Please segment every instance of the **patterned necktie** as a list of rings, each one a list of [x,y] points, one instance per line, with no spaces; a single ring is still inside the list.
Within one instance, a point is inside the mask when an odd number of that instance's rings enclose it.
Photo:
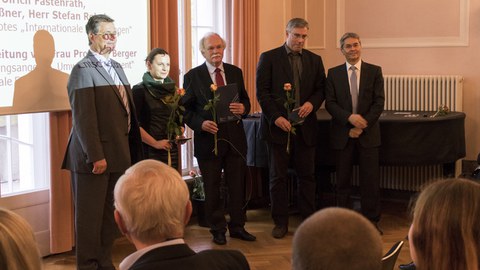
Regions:
[[[120,95],[122,99],[123,104],[127,112],[128,118],[128,130],[130,130],[131,122],[131,118],[129,104],[128,98],[126,90],[117,73],[114,68],[112,63],[110,59],[108,61],[104,62],[105,65],[109,74],[113,80],[115,85],[116,85]]]
[[[217,68],[215,70],[215,82],[217,86],[224,86],[225,84],[223,77],[221,73],[221,69]]]
[[[290,56],[293,74],[294,82],[294,91],[295,103],[295,107],[299,107],[300,105],[300,91],[301,77],[302,69],[301,60],[301,56],[299,53],[293,54],[295,53],[291,53]]]
[[[355,66],[351,66],[350,68],[352,72],[351,76],[350,77],[350,91],[352,98],[352,111],[353,113],[357,113],[358,95],[357,77],[356,70],[357,69]]]

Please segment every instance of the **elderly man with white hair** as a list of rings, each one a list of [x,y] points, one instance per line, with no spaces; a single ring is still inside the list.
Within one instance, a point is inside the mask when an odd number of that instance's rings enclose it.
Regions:
[[[239,251],[231,250],[207,250],[197,253],[190,249],[183,239],[185,226],[189,221],[192,211],[188,188],[185,182],[176,170],[159,161],[153,160],[144,160],[132,166],[119,179],[114,189],[115,207],[115,219],[121,232],[135,245],[137,251],[123,260],[120,265],[120,270],[178,269],[250,269],[246,258]]]

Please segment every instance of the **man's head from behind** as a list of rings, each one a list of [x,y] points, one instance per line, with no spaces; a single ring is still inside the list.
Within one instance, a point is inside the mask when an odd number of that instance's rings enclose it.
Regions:
[[[189,198],[189,192],[185,182],[176,170],[161,162],[153,160],[144,160],[129,168],[119,179],[115,187],[114,193],[115,205],[116,209],[115,214],[115,219],[121,231],[136,245],[137,249],[141,246],[146,246],[164,241],[168,239],[183,237],[184,229],[189,220],[192,210]]]
[[[370,270],[381,269],[382,247],[382,241],[378,232],[368,219],[351,210],[340,208],[328,208],[317,212],[304,221],[299,227],[295,233],[293,241],[292,256],[292,265],[294,270],[308,270],[312,269],[327,270],[339,270],[346,269],[353,270],[368,269]]]

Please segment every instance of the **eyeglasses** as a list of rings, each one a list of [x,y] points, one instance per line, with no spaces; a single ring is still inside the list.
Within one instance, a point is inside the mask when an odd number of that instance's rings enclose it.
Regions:
[[[295,39],[301,39],[299,38],[303,39],[307,39],[308,37],[308,35],[303,35],[296,33],[289,32],[291,33],[289,34],[292,34]]]
[[[102,37],[105,40],[115,40],[117,37],[117,33],[98,33],[93,35],[98,35]]]
[[[356,49],[360,47],[361,46],[360,43],[356,42],[352,44],[346,44],[344,45],[344,49],[350,49],[354,48]]]

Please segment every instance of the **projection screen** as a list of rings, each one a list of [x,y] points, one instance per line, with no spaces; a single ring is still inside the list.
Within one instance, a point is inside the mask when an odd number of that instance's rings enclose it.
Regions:
[[[145,69],[144,60],[148,52],[148,43],[149,39],[148,26],[149,13],[147,0],[29,0],[0,0],[0,38],[2,45],[0,49],[0,115],[39,112],[70,110],[66,86],[71,69],[79,60],[85,56],[89,48],[87,36],[85,32],[85,25],[89,17],[94,14],[106,14],[114,19],[117,29],[118,39],[116,50],[109,56],[122,64],[131,85],[140,82]]]

